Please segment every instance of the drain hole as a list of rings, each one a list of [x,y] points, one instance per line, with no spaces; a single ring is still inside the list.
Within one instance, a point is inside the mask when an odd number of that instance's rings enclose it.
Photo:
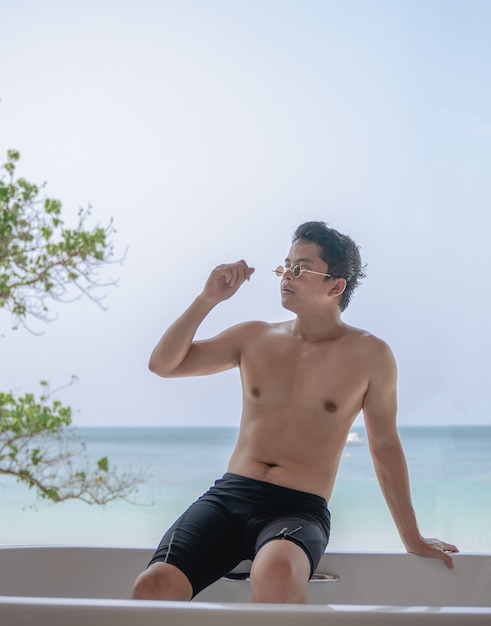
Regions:
[[[327,573],[314,573],[314,574],[309,582],[318,583],[324,583],[337,582],[341,579],[338,575]],[[246,572],[240,573],[230,572],[224,576],[223,579],[229,581],[250,581],[250,573]]]

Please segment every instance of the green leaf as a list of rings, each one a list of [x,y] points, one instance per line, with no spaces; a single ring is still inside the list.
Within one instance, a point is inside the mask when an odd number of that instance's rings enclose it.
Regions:
[[[49,240],[51,237],[53,233],[53,230],[50,228],[46,226],[45,226],[40,229],[45,240]]]
[[[97,465],[100,471],[108,472],[109,468],[108,465],[109,465],[107,457],[104,457],[97,461]]]
[[[7,151],[7,156],[10,161],[18,161],[20,158],[20,152],[15,150],[10,149],[10,150]]]
[[[43,493],[41,495],[42,497],[48,499],[53,500],[51,501],[56,502],[59,500],[59,496],[58,492],[54,489],[48,489]]]
[[[49,214],[54,213],[55,215],[59,215],[61,211],[62,205],[60,201],[59,200],[51,199],[50,200],[49,198],[45,200],[44,207],[47,213]]]
[[[34,466],[37,466],[40,462],[42,459],[41,449],[37,448],[35,449],[34,449],[31,455],[31,461]]]

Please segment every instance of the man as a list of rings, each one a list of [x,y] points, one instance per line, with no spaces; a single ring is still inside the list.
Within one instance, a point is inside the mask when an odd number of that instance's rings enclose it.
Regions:
[[[243,559],[252,558],[251,581],[254,602],[306,602],[307,584],[328,544],[331,517],[326,506],[331,496],[337,470],[350,428],[358,413],[363,410],[369,444],[378,480],[407,552],[440,559],[452,569],[451,552],[458,552],[456,546],[420,535],[411,501],[406,462],[396,428],[396,364],[387,344],[367,332],[344,324],[340,318],[363,274],[358,248],[352,240],[321,222],[309,222],[298,227],[284,265],[275,270],[281,281],[282,306],[296,314],[293,320],[278,323],[248,322],[233,327],[211,339],[200,341],[193,340],[200,323],[217,304],[233,296],[254,271],[244,260],[214,268],[201,294],[163,336],[151,355],[149,369],[162,377],[205,375],[239,367],[243,391],[243,409],[238,440],[224,477],[186,511],[163,538],[147,570],[136,581],[132,597],[143,599],[187,600],[232,569]]]

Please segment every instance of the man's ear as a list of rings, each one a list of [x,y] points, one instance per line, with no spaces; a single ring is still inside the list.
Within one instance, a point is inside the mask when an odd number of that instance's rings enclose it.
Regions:
[[[346,289],[347,282],[345,278],[337,278],[332,281],[330,281],[330,285],[329,294],[336,297],[341,295]]]

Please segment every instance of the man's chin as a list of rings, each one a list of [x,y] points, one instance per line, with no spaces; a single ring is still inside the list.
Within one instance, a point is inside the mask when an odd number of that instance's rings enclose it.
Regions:
[[[282,296],[281,301],[282,306],[287,310],[294,312],[295,312],[295,309],[292,302],[291,303],[290,299]]]

